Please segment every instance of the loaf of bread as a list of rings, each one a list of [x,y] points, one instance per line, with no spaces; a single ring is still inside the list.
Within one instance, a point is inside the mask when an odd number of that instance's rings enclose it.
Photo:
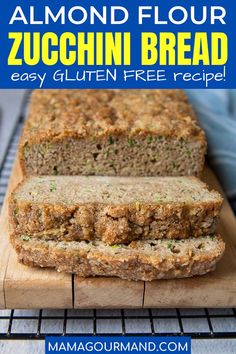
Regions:
[[[222,256],[225,246],[220,236],[209,236],[197,238],[191,238],[183,240],[157,240],[133,241],[127,245],[119,245],[111,246],[107,245],[101,241],[77,241],[61,242],[41,240],[37,238],[22,235],[21,237],[13,238],[12,241],[18,253],[19,260],[25,264],[30,266],[51,267],[55,268],[59,271],[73,273],[77,274],[82,277],[97,276],[112,276],[135,281],[141,280],[148,281],[156,279],[165,279],[189,277],[196,275],[201,275],[214,270],[217,262]]]
[[[12,195],[10,202],[10,222],[13,235],[31,235],[35,238],[46,240],[62,241],[101,240],[110,245],[124,243],[137,239],[159,239],[164,238],[177,239],[186,238],[190,236],[198,237],[215,233],[217,223],[222,202],[222,198],[218,192],[208,190],[207,186],[195,177],[116,177],[82,176],[38,176],[30,177],[20,184]]]
[[[194,113],[184,93],[179,90],[42,90],[33,92],[28,119],[21,138],[19,156],[23,172],[27,175],[106,175],[135,176],[163,176],[200,175],[203,168],[206,149],[206,142],[204,134],[197,121]]]

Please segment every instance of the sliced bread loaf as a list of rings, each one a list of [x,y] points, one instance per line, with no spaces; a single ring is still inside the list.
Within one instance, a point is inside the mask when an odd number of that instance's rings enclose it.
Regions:
[[[204,134],[197,122],[195,115],[184,93],[179,90],[40,90],[33,93],[28,119],[26,123],[20,144],[20,161],[24,173],[28,175],[109,175],[132,176],[200,175],[203,168],[206,149],[206,142]]]
[[[24,235],[20,237],[12,237],[12,242],[18,253],[19,258],[24,264],[32,266],[49,267],[55,268],[59,271],[64,272],[75,273],[82,277],[97,276],[114,276],[130,280],[143,280],[148,281],[156,279],[164,279],[188,277],[204,274],[215,269],[217,261],[222,257],[225,246],[220,236],[211,236],[176,241],[160,240],[133,241],[127,246],[123,245],[109,246],[100,241],[73,241],[65,242],[47,241]]]
[[[218,192],[208,190],[207,186],[195,177],[127,177],[63,176],[44,176],[40,177],[31,177],[27,179],[17,187],[10,200],[10,223],[13,235],[32,235],[36,238],[43,240],[67,241],[88,240],[101,240],[109,244],[127,243],[136,239],[155,239],[166,238],[180,239],[192,236],[196,237],[214,234],[222,202],[222,199]]]

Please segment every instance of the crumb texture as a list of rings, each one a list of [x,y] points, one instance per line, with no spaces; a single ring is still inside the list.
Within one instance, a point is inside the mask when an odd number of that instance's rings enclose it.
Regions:
[[[209,201],[217,201],[221,198],[218,192],[209,190],[206,184],[193,177],[147,177],[133,178],[125,177],[69,176],[44,176],[40,177],[32,177],[25,180],[14,193],[15,197],[19,200],[27,200],[32,202],[54,204],[54,203],[63,204],[85,203],[124,204],[139,202],[145,204],[174,203],[191,203]]]
[[[214,234],[217,225],[222,199],[218,192],[208,190],[206,185],[195,177],[169,177],[141,178],[111,177],[59,176],[53,177],[46,176],[42,177],[30,177],[17,187],[11,198],[10,205],[10,221],[13,233],[18,234],[32,235],[39,239],[64,241],[93,240],[101,240],[111,245],[129,242],[138,239],[159,239],[163,238],[178,239],[186,238],[192,235],[196,237]]]

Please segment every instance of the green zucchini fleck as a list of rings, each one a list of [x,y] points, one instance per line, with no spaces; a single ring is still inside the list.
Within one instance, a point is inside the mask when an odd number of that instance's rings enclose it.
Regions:
[[[53,175],[58,175],[59,174],[57,166],[54,166],[53,169]]]
[[[19,207],[16,207],[14,210],[14,214],[17,215],[19,212]]]
[[[26,235],[22,235],[21,238],[23,241],[29,241],[30,239],[30,237]]]
[[[131,147],[135,146],[136,142],[132,139],[129,138],[128,141],[128,145]]]
[[[56,185],[56,181],[51,181],[50,186],[50,192],[55,192],[57,189]]]
[[[108,140],[108,144],[110,145],[114,144],[114,138],[113,137],[109,137]]]

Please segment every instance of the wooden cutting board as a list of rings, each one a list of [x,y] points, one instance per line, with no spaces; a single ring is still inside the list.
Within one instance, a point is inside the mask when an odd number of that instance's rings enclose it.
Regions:
[[[90,278],[84,279],[67,274],[59,273],[53,270],[35,268],[31,268],[18,263],[16,255],[8,241],[8,229],[7,220],[8,198],[12,190],[22,179],[21,171],[17,160],[13,169],[0,219],[0,308],[111,308],[174,307],[236,307],[236,220],[228,202],[224,201],[220,222],[219,229],[226,243],[226,253],[218,265],[216,271],[204,276],[186,279],[170,280],[163,280],[148,282],[136,282],[123,280],[116,278]],[[214,175],[209,168],[205,168],[203,179],[212,187],[222,192],[221,188]]]

